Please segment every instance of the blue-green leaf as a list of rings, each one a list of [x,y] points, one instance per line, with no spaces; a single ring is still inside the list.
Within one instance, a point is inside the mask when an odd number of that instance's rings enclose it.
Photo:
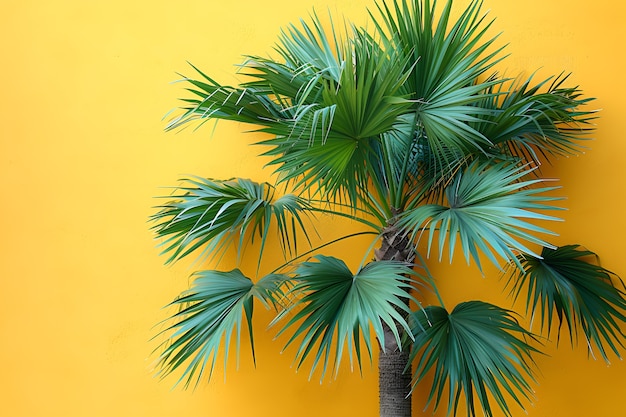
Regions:
[[[370,263],[354,274],[341,259],[319,255],[314,260],[302,263],[297,269],[295,279],[297,283],[291,291],[291,296],[298,297],[292,309],[294,316],[285,324],[280,333],[294,327],[296,328],[286,345],[297,345],[296,360],[299,368],[308,356],[312,356],[311,376],[318,365],[322,364],[322,379],[332,358],[333,373],[337,373],[344,352],[347,348],[351,364],[354,350],[359,368],[362,362],[361,343],[364,342],[370,359],[373,351],[371,328],[384,350],[385,345],[384,326],[390,328],[397,344],[401,346],[402,333],[410,330],[405,317],[410,310],[406,302],[415,298],[409,293],[415,282],[409,277],[416,276],[410,266],[404,263],[393,261],[381,261]]]
[[[277,274],[268,275],[255,284],[239,270],[235,269],[229,272],[208,270],[195,273],[191,288],[183,293],[169,305],[179,308],[169,319],[173,323],[160,333],[167,334],[168,339],[161,344],[158,361],[159,375],[165,377],[179,368],[183,370],[177,384],[185,379],[185,388],[195,381],[195,385],[205,377],[209,380],[216,365],[218,352],[223,352],[225,369],[229,353],[233,350],[233,335],[235,344],[234,349],[239,358],[241,332],[245,320],[250,339],[253,359],[255,358],[252,322],[254,299],[258,299],[266,306],[280,302],[284,296],[283,292],[288,284],[288,277]]]
[[[279,197],[275,196],[275,188],[267,183],[258,183],[245,179],[237,179],[226,181],[196,178],[186,180],[184,185],[179,186],[173,195],[165,197],[169,199],[151,219],[156,224],[152,228],[158,237],[164,239],[159,243],[163,249],[162,254],[168,254],[167,263],[176,261],[200,249],[202,254],[216,259],[231,244],[235,245],[240,256],[247,239],[253,239],[258,235],[261,240],[259,259],[260,264],[271,223],[275,223],[283,251],[292,255],[297,251],[297,232],[301,230],[308,241],[308,235],[302,220],[310,213],[310,206],[307,201],[293,194],[287,194]]]
[[[532,188],[536,184],[541,183],[540,179],[522,179],[530,170],[506,163],[474,163],[459,173],[445,189],[447,205],[428,204],[403,212],[396,226],[407,230],[414,238],[426,233],[428,237],[428,252],[430,252],[437,234],[440,260],[447,244],[451,262],[458,240],[467,263],[472,258],[480,268],[479,253],[485,254],[494,265],[499,266],[497,255],[506,261],[517,262],[517,253],[535,254],[520,239],[533,244],[548,245],[533,233],[555,234],[548,230],[523,219],[556,221],[560,219],[535,212],[538,210],[554,210],[559,208],[545,203],[559,199],[541,194],[554,189],[554,187]]]

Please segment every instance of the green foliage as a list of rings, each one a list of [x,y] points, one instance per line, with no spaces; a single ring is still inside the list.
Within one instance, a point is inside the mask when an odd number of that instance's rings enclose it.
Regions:
[[[401,345],[401,334],[397,326],[405,331],[410,330],[402,312],[407,313],[411,312],[405,300],[415,300],[411,294],[411,283],[407,276],[416,276],[410,265],[394,261],[381,261],[367,264],[354,275],[344,262],[337,258],[318,255],[314,261],[308,261],[300,264],[296,271],[296,284],[289,293],[297,300],[288,312],[296,312],[283,328],[281,334],[292,327],[297,327],[288,341],[287,346],[298,341],[296,357],[299,368],[310,354],[315,353],[311,369],[311,376],[319,363],[323,361],[322,379],[325,375],[330,359],[334,356],[333,370],[336,374],[346,346],[352,365],[354,349],[356,353],[357,363],[361,368],[361,342],[364,341],[370,361],[373,349],[370,327],[384,350],[385,342],[383,327],[388,326],[392,331],[397,343]]]
[[[387,48],[411,57],[412,67],[411,75],[405,84],[405,88],[415,101],[415,110],[418,115],[417,129],[427,139],[435,165],[443,168],[466,153],[485,152],[492,145],[488,137],[474,128],[471,123],[491,111],[475,104],[487,95],[489,88],[503,81],[489,77],[484,82],[478,78],[502,59],[497,57],[499,51],[488,51],[496,38],[483,39],[490,24],[482,25],[484,17],[480,17],[480,2],[473,2],[455,22],[450,25],[452,2],[447,2],[438,16],[435,9],[437,2],[403,1],[394,2],[390,8],[385,1],[378,5],[381,17],[372,16]]]
[[[477,396],[484,415],[489,416],[493,415],[490,403],[490,395],[507,416],[512,416],[506,401],[508,395],[521,406],[521,399],[529,399],[532,390],[526,377],[532,378],[531,370],[533,363],[530,355],[538,351],[528,343],[533,339],[532,335],[521,327],[510,311],[481,301],[459,303],[451,312],[440,306],[428,306],[424,314],[416,311],[412,316],[416,324],[413,329],[414,342],[411,356],[415,363],[414,384],[421,382],[431,370],[435,373],[428,398],[428,407],[434,400],[434,409],[438,408],[445,392],[448,399],[447,409],[456,415],[461,395],[465,396],[465,403],[468,416],[474,416],[478,404],[474,403]]]
[[[377,163],[375,150],[379,145],[378,136],[393,129],[398,117],[407,112],[412,103],[398,92],[408,76],[405,61],[383,49],[366,34],[357,32],[352,40],[336,47],[352,58],[341,60],[341,71],[335,72],[334,57],[327,57],[323,62],[331,62],[327,68],[315,68],[316,72],[306,83],[301,85],[295,95],[286,98],[287,89],[276,92],[275,84],[271,84],[274,93],[286,107],[282,110],[293,119],[277,124],[273,123],[262,130],[276,136],[260,143],[271,148],[263,154],[273,158],[271,164],[284,182],[295,182],[295,187],[322,192],[332,198],[347,194],[350,201],[354,201],[365,192],[363,186],[368,180],[370,167]],[[285,55],[302,57],[298,59],[292,58],[301,65],[293,69],[291,76],[300,76],[309,69],[310,63],[302,62],[310,53],[309,48],[317,48],[314,40],[309,44],[284,43]],[[261,71],[263,79],[250,84],[262,88],[261,84],[272,82],[264,75],[268,73],[266,60],[249,61],[256,71]],[[300,41],[305,37],[292,27],[291,32]],[[316,27],[321,24],[315,19]],[[326,53],[333,52],[327,48]]]
[[[297,247],[297,231],[301,229],[307,237],[303,219],[310,207],[307,201],[292,194],[287,194],[275,199],[275,188],[267,183],[257,183],[244,179],[238,179],[223,181],[196,178],[185,180],[185,185],[178,187],[173,195],[165,197],[172,200],[159,207],[159,211],[150,218],[157,224],[153,228],[157,236],[165,239],[159,245],[163,247],[162,254],[168,254],[167,263],[175,261],[201,248],[204,255],[217,256],[232,243],[236,243],[237,251],[241,253],[246,240],[258,234],[261,239],[259,264],[271,224],[275,222],[283,250],[293,254]]]
[[[508,149],[512,154],[537,164],[541,163],[540,155],[546,157],[545,153],[567,156],[577,154],[582,145],[576,139],[584,139],[583,135],[591,131],[592,127],[585,127],[593,118],[593,111],[580,111],[581,107],[593,99],[583,97],[578,87],[564,87],[563,84],[569,77],[561,75],[553,79],[545,92],[541,90],[552,78],[547,79],[531,87],[532,77],[518,84],[514,79],[490,89],[491,94],[487,96],[481,105],[492,110],[475,127],[484,133],[495,146],[499,146],[504,153]]]
[[[437,408],[447,394],[448,412],[456,414],[462,394],[472,417],[479,408],[490,417],[492,401],[510,417],[509,399],[520,405],[529,399],[534,336],[522,328],[510,311],[479,301],[462,302],[450,313],[442,306],[426,306],[419,290],[427,281],[438,296],[435,280],[417,275],[412,264],[420,238],[428,236],[428,253],[436,250],[440,261],[446,249],[451,262],[458,247],[468,263],[472,258],[479,268],[481,255],[499,267],[503,260],[511,269],[509,284],[516,298],[525,290],[527,313],[540,316],[541,326],[550,336],[553,319],[566,323],[572,344],[578,342],[578,332],[606,358],[609,350],[618,355],[624,336],[619,327],[626,321],[625,293],[612,284],[610,272],[585,258],[594,255],[575,246],[554,247],[541,236],[553,235],[546,225],[557,218],[543,213],[560,208],[536,167],[553,156],[576,154],[592,129],[593,114],[579,88],[566,86],[566,74],[540,81],[501,78],[495,70],[505,58],[479,0],[473,0],[458,15],[451,0],[439,4],[429,0],[379,0],[371,14],[371,31],[346,24],[343,31],[315,16],[283,30],[275,49],[279,58],[248,56],[241,67],[243,82],[237,86],[223,85],[194,67],[197,78],[183,78],[189,95],[165,129],[174,130],[216,119],[243,123],[260,133],[252,137],[276,175],[276,185],[239,179],[225,181],[195,178],[184,181],[151,218],[167,264],[196,253],[214,263],[232,246],[240,258],[248,248],[258,249],[257,276],[264,251],[273,241],[267,236],[275,232],[286,262],[260,278],[235,271],[206,270],[195,275],[192,288],[172,303],[181,310],[170,318],[158,361],[161,376],[180,369],[187,386],[212,373],[218,351],[228,356],[234,334],[238,354],[241,328],[246,324],[255,354],[251,320],[255,301],[273,309],[299,369],[309,363],[312,372],[336,374],[345,355],[358,365],[389,344],[411,350],[415,384],[424,380],[427,373],[435,374],[428,401]],[[363,263],[354,274],[339,257],[325,255],[335,242],[368,233],[385,238],[386,249],[407,259]],[[364,229],[299,252],[298,237],[308,239],[317,219],[314,214],[323,214],[323,221],[348,218]],[[363,261],[372,255],[373,244],[363,248]],[[532,248],[539,245],[545,248],[539,256]],[[277,184],[284,188],[284,195],[277,196]]]
[[[557,336],[559,336],[565,322],[573,346],[577,342],[579,331],[583,333],[585,340],[591,354],[593,345],[597,348],[604,359],[608,362],[607,347],[620,358],[619,348],[624,348],[623,340],[625,336],[619,326],[625,321],[626,301],[624,292],[615,286],[612,280],[613,273],[592,261],[598,258],[596,254],[577,245],[568,245],[553,249],[544,247],[540,257],[521,255],[519,259],[524,270],[512,269],[509,278],[509,283],[516,299],[524,289],[527,293],[526,302],[527,312],[533,317],[539,316],[541,328],[549,335],[555,318],[558,322]],[[623,287],[622,281],[616,278],[619,284]]]
[[[161,368],[159,373],[164,377],[180,367],[185,368],[178,382],[186,380],[185,387],[189,386],[194,380],[196,385],[208,371],[207,380],[211,376],[219,351],[223,351],[225,366],[232,344],[232,337],[235,332],[235,347],[238,357],[243,317],[245,316],[254,358],[254,345],[252,319],[255,298],[267,306],[277,303],[282,298],[286,277],[275,274],[268,275],[255,284],[237,269],[229,272],[209,271],[196,272],[192,287],[171,303],[180,310],[169,318],[174,322],[161,333],[170,333],[169,338],[162,344],[158,361]]]
[[[533,232],[552,233],[548,230],[534,225],[521,219],[559,220],[553,217],[540,214],[533,210],[553,210],[557,208],[544,203],[558,199],[556,197],[537,195],[555,188],[530,188],[543,181],[539,179],[521,179],[530,171],[525,167],[520,168],[506,163],[495,163],[490,161],[482,163],[473,163],[466,169],[456,175],[452,182],[445,190],[447,205],[428,204],[403,212],[397,225],[415,237],[422,234],[423,228],[428,229],[428,251],[430,252],[434,237],[438,232],[439,260],[447,243],[451,262],[458,238],[467,263],[471,256],[480,268],[479,253],[484,253],[497,267],[499,263],[492,250],[503,259],[517,261],[516,252],[534,253],[514,237],[520,238],[532,243],[545,244],[545,242],[527,231]]]

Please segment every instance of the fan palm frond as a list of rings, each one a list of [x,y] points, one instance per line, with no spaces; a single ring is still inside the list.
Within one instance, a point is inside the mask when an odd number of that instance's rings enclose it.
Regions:
[[[555,249],[543,248],[540,258],[526,255],[518,257],[523,269],[511,269],[508,282],[511,287],[511,293],[518,299],[522,290],[527,290],[526,308],[531,317],[539,317],[541,328],[550,335],[554,318],[558,323],[557,337],[560,335],[564,322],[569,333],[572,346],[578,339],[578,333],[582,331],[591,354],[593,347],[597,348],[603,358],[608,362],[608,350],[620,357],[619,349],[624,347],[623,340],[625,336],[619,325],[626,320],[626,304],[625,293],[616,286],[612,279],[614,274],[597,264],[597,254],[576,245],[566,245]]]
[[[433,370],[434,377],[428,397],[427,407],[434,403],[435,411],[446,394],[448,399],[447,411],[456,414],[462,394],[464,398],[468,416],[474,416],[479,405],[486,416],[492,416],[490,397],[494,400],[506,416],[513,416],[506,401],[507,396],[522,407],[522,400],[530,398],[531,392],[530,381],[534,381],[531,371],[533,363],[531,355],[539,351],[528,343],[534,337],[520,325],[510,311],[481,301],[472,301],[459,304],[450,312],[439,306],[426,307],[425,312],[416,312],[412,315],[414,343],[411,358],[416,365],[413,388]],[[477,397],[479,404],[474,403]]]
[[[438,232],[439,259],[441,260],[447,243],[451,262],[458,239],[467,263],[471,256],[480,268],[479,252],[485,254],[494,265],[499,266],[499,262],[494,253],[504,260],[517,262],[517,252],[534,254],[531,249],[516,239],[522,239],[528,242],[542,245],[546,243],[531,232],[554,234],[548,230],[522,219],[541,220],[559,220],[558,218],[538,213],[534,210],[554,210],[559,208],[546,204],[559,198],[539,194],[555,189],[555,187],[529,188],[543,181],[539,179],[525,180],[521,179],[530,171],[526,168],[504,163],[499,164],[474,162],[465,170],[457,174],[452,183],[445,188],[447,205],[426,204],[402,213],[397,225],[415,237],[419,237],[428,230],[428,254],[431,250],[435,236]]]
[[[387,49],[398,50],[411,57],[411,74],[404,85],[405,90],[415,101],[415,109],[418,115],[417,130],[427,139],[437,166],[443,168],[452,161],[468,153],[485,152],[492,144],[482,132],[473,128],[471,123],[490,113],[491,109],[485,109],[475,105],[494,86],[503,81],[489,77],[479,82],[480,77],[502,59],[497,57],[501,49],[488,52],[496,37],[485,38],[491,23],[484,24],[485,16],[480,14],[481,1],[472,1],[459,18],[449,26],[453,2],[447,2],[439,14],[435,11],[436,1],[413,2],[403,1],[394,1],[391,9],[384,1],[378,4],[379,18],[371,14]]]
[[[217,120],[221,119],[241,122],[249,124],[258,124],[262,121],[269,123],[275,123],[283,117],[279,107],[269,96],[257,93],[253,90],[237,87],[222,85],[192,65],[190,66],[200,75],[199,79],[185,77],[180,81],[192,84],[186,90],[191,93],[191,97],[181,99],[185,104],[180,107],[181,113],[171,119],[167,125],[165,130],[172,130],[180,128],[194,122],[199,122],[200,125],[209,120]]]
[[[309,75],[325,74],[325,77],[336,82],[339,80],[345,58],[346,51],[344,47],[345,43],[336,29],[331,15],[329,23],[330,30],[326,30],[324,24],[314,11],[310,19],[310,23],[300,18],[299,26],[291,24],[286,29],[281,31],[276,49],[284,59],[287,66],[300,72]]]
[[[195,381],[196,385],[206,375],[209,380],[216,365],[218,351],[224,351],[224,368],[233,342],[233,334],[237,358],[239,357],[241,334],[245,318],[250,339],[253,361],[255,357],[252,323],[254,299],[258,300],[268,307],[278,304],[284,296],[284,289],[289,277],[277,274],[265,276],[255,284],[239,270],[235,269],[229,272],[207,270],[195,273],[192,286],[169,305],[178,307],[179,311],[169,318],[174,323],[160,333],[168,335],[168,340],[162,344],[162,350],[158,359],[159,375],[164,377],[179,369],[184,369],[178,383],[184,380],[186,388]]]
[[[346,348],[352,364],[355,351],[357,364],[361,367],[362,360],[361,343],[364,342],[370,361],[373,352],[371,328],[384,350],[385,344],[384,325],[390,328],[399,346],[401,344],[402,332],[410,330],[405,317],[410,311],[405,300],[414,299],[410,292],[416,282],[412,279],[416,274],[408,264],[396,261],[381,261],[370,263],[354,274],[341,259],[319,255],[312,260],[302,263],[296,270],[295,278],[296,283],[290,293],[298,299],[291,310],[296,312],[280,331],[281,335],[290,328],[297,327],[285,346],[297,344],[296,361],[299,369],[309,356],[313,355],[311,375],[321,363],[323,378],[333,357],[333,371],[337,372]]]
[[[590,123],[594,117],[595,112],[582,107],[594,99],[583,98],[578,87],[563,87],[564,82],[569,78],[565,74],[553,79],[549,78],[531,86],[532,76],[519,84],[513,80],[495,87],[480,105],[486,108],[492,108],[493,112],[486,114],[483,121],[474,125],[480,131],[496,146],[504,146],[507,150],[529,162],[533,161],[537,165],[541,164],[540,157],[546,157],[551,154],[564,156],[576,154],[584,149],[581,143],[594,128]]]
[[[297,187],[312,187],[333,199],[338,195],[346,195],[350,201],[358,201],[358,195],[362,195],[370,174],[369,167],[377,165],[379,136],[393,129],[399,117],[406,113],[412,103],[398,93],[408,74],[405,62],[398,62],[399,57],[391,52],[383,50],[373,39],[364,33],[356,32],[348,47],[350,58],[344,61],[337,81],[324,79],[318,102],[294,106],[297,117],[292,124],[292,131],[286,133],[270,128],[263,131],[274,134],[274,138],[265,140],[261,143],[271,148],[263,154],[274,158],[270,165],[274,166],[283,181],[294,181]]]
[[[178,187],[173,195],[164,198],[171,199],[150,219],[157,224],[152,227],[158,237],[164,239],[160,244],[163,248],[162,253],[170,254],[166,263],[173,262],[190,254],[198,249],[202,249],[202,254],[216,257],[231,244],[235,243],[239,254],[247,240],[258,235],[261,240],[259,260],[260,264],[266,240],[272,223],[276,224],[283,250],[291,254],[297,252],[297,231],[301,230],[308,241],[307,231],[303,223],[304,218],[310,213],[311,208],[307,201],[293,194],[286,194],[277,198],[275,188],[267,183],[257,183],[244,179],[224,181],[196,178],[185,180],[185,184]]]

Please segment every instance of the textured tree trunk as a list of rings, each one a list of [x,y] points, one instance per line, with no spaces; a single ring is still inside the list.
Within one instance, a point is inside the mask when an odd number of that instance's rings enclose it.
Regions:
[[[412,374],[409,364],[409,351],[408,347],[401,349],[396,343],[394,335],[389,328],[385,327],[385,350],[381,349],[379,356],[379,405],[380,417],[412,417],[410,390]],[[410,240],[400,233],[391,222],[384,231],[380,248],[375,251],[375,257],[377,261],[384,260],[394,260],[411,263],[415,260],[415,248]]]
[[[380,351],[379,358],[379,405],[380,417],[411,417],[412,412],[411,407],[411,394],[410,396],[411,373],[410,368],[406,369],[409,358],[409,354],[407,350],[401,350],[397,348],[389,345],[396,345],[391,332],[385,337],[394,343],[387,342],[386,352]]]

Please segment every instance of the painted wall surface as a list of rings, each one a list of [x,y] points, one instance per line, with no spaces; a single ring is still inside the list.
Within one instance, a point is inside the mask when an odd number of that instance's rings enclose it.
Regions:
[[[212,138],[210,129],[165,134],[162,118],[182,94],[175,72],[189,72],[188,60],[224,82],[236,83],[235,66],[244,54],[269,54],[280,27],[307,15],[312,8],[342,13],[357,22],[365,22],[365,7],[374,5],[370,0],[339,0],[121,1],[4,1],[0,18],[2,99],[0,103],[0,246],[0,415],[9,417],[188,416],[242,417],[339,416],[377,416],[376,366],[357,373],[342,372],[337,380],[321,384],[307,381],[307,372],[296,373],[291,366],[292,352],[279,353],[283,344],[272,341],[273,331],[259,332],[257,369],[244,352],[238,371],[229,364],[226,381],[221,374],[194,392],[171,388],[173,380],[158,381],[151,372],[154,326],[167,315],[161,308],[188,285],[189,263],[164,268],[146,221],[156,203],[153,197],[185,173],[224,178],[234,176],[261,178],[267,177],[239,125],[219,124]],[[626,5],[613,0],[530,0],[523,2],[484,0],[512,56],[503,63],[511,75],[539,70],[540,76],[573,70],[572,80],[597,99],[595,106],[603,109],[591,153],[560,161],[548,172],[560,178],[569,211],[562,214],[566,222],[552,226],[560,234],[555,244],[580,243],[601,254],[603,265],[626,278],[626,261],[624,257],[626,153],[623,78],[626,62],[622,49],[626,36]],[[588,359],[584,346],[573,350],[565,343],[557,350],[554,343],[546,343],[546,356],[537,358],[539,369],[536,401],[527,408],[529,417],[625,416],[626,365],[617,358],[611,365]],[[433,273],[451,278],[442,290],[449,303],[479,298],[508,306],[496,273],[482,279],[471,267],[435,267]],[[353,243],[337,249],[361,258]],[[271,316],[260,314],[257,320],[261,327]],[[416,395],[416,416],[421,409]]]

